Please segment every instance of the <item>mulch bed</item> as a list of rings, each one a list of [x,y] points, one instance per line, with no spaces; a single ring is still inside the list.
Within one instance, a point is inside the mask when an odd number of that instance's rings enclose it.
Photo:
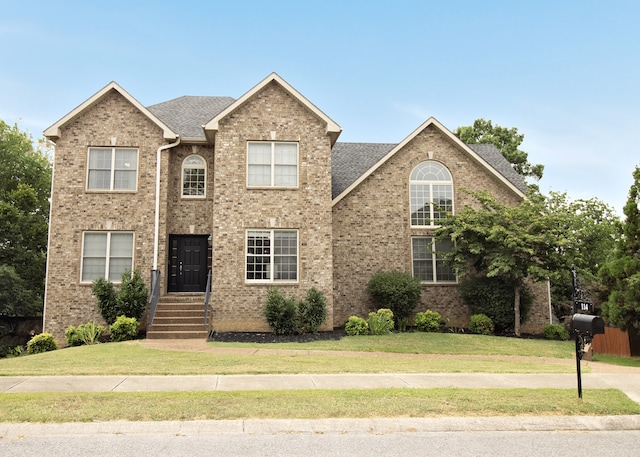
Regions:
[[[337,329],[333,331],[320,332],[312,334],[277,335],[272,332],[229,332],[215,333],[209,337],[209,341],[230,342],[265,343],[280,343],[297,342],[302,343],[321,340],[338,340],[345,336],[344,329]]]

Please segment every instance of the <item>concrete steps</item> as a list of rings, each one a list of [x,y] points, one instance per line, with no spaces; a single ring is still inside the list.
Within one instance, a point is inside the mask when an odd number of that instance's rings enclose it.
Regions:
[[[208,320],[205,326],[204,317],[204,294],[199,294],[177,295],[167,295],[160,297],[156,310],[155,317],[152,325],[147,331],[147,339],[195,339],[199,338],[206,339],[208,336]]]

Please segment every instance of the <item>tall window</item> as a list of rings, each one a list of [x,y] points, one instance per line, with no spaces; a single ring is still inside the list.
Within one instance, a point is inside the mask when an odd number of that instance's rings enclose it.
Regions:
[[[442,164],[434,161],[427,161],[421,163],[413,169],[410,178],[410,199],[411,227],[433,226],[453,212],[453,186],[451,174]]]
[[[206,193],[206,161],[200,155],[190,155],[183,160],[182,167],[182,197],[204,197]]]
[[[294,230],[248,230],[247,234],[246,247],[246,280],[254,282],[298,281],[298,232]]]
[[[247,165],[247,186],[252,187],[298,187],[298,143],[286,142],[248,142]]]
[[[90,282],[101,277],[115,282],[119,282],[123,272],[127,269],[132,269],[133,257],[133,232],[84,232],[83,237],[81,280],[83,282]]]
[[[102,147],[98,148],[89,148],[87,187],[88,190],[102,190],[119,191],[123,190],[128,191],[136,190],[137,184],[137,172],[138,150],[133,148],[125,148]]]
[[[453,245],[450,240],[442,241],[437,241],[432,237],[412,237],[412,252],[413,276],[420,279],[422,282],[441,283],[455,283],[457,280],[454,270],[444,261],[444,254],[451,251]]]

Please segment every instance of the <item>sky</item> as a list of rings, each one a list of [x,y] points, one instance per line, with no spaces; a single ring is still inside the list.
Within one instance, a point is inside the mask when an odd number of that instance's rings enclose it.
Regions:
[[[640,132],[640,3],[636,0],[540,0],[533,2],[505,0],[466,1],[398,0],[197,1],[131,0],[90,1],[0,0],[0,119],[30,133],[36,140],[51,125],[113,80],[145,106],[186,95],[209,95],[239,97],[274,71],[342,127],[341,142],[399,143],[432,115],[452,131],[481,117],[503,127],[515,127],[526,137],[520,147],[529,154],[529,162],[545,164],[544,176],[538,184],[543,192],[566,192],[571,200],[597,198],[611,206],[620,216],[633,180],[632,173],[640,160],[637,136]]]

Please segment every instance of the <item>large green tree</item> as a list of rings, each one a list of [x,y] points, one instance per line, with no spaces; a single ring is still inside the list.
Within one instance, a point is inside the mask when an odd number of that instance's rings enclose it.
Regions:
[[[51,166],[45,152],[33,147],[32,139],[28,133],[20,131],[15,124],[12,128],[0,119],[0,286],[3,290],[0,294],[0,315],[22,316],[35,314],[42,311],[44,288],[50,188],[51,188]]]
[[[640,330],[640,167],[636,167],[633,173],[634,181],[629,191],[628,199],[623,209],[625,219],[621,225],[619,242],[613,259],[602,267],[600,275],[608,293],[608,298],[602,305],[602,315],[609,324],[625,329],[632,327]]]
[[[528,160],[528,153],[519,148],[524,138],[524,134],[519,134],[517,128],[507,128],[497,125],[493,125],[491,120],[486,120],[482,118],[475,120],[472,126],[462,126],[457,128],[453,133],[457,136],[466,144],[493,144],[500,150],[503,155],[513,166],[518,173],[526,177],[531,177],[537,180],[541,179],[544,171],[544,165],[540,164],[531,164]]]

